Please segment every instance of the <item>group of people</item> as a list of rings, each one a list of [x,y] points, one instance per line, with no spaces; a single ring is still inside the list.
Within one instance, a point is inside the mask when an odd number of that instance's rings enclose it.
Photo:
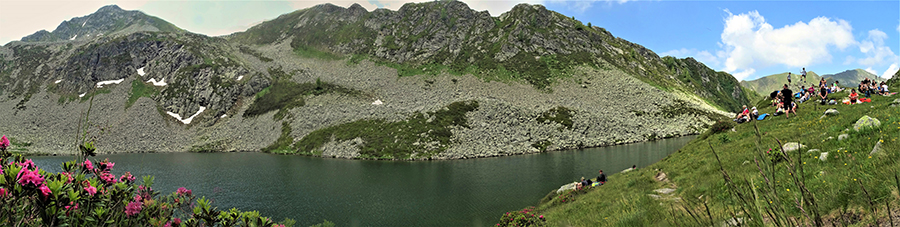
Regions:
[[[860,93],[864,93],[866,98],[871,97],[871,94],[887,95],[891,93],[888,91],[888,86],[883,80],[880,84],[874,81],[867,78],[861,82],[858,87]]]
[[[597,178],[594,179],[597,181],[593,181],[590,179],[586,179],[583,177],[581,177],[581,181],[577,182],[576,185],[576,190],[580,190],[586,187],[599,186],[605,184],[607,180],[607,176],[603,173],[603,170],[599,170],[599,174]]]

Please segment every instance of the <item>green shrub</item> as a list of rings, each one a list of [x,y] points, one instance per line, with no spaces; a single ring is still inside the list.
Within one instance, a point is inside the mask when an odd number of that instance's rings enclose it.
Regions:
[[[320,129],[310,133],[292,145],[298,154],[318,154],[323,145],[334,140],[338,142],[352,140],[356,138],[363,139],[363,143],[359,145],[361,158],[382,159],[397,159],[422,158],[429,157],[446,149],[451,142],[452,132],[450,127],[469,127],[465,114],[478,108],[478,101],[462,101],[449,104],[446,108],[433,112],[415,114],[404,120],[393,122],[381,120],[364,119]]]
[[[507,213],[501,217],[500,222],[495,226],[544,226],[546,221],[544,217],[533,210],[536,209],[532,206],[524,209],[520,211],[512,211]]]

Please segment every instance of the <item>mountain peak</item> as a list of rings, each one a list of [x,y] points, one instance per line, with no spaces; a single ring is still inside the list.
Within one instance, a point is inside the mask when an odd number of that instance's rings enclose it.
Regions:
[[[97,13],[102,12],[126,12],[118,6],[114,4],[110,5],[107,5],[102,7],[96,11]]]
[[[39,31],[31,35],[22,38],[21,41],[26,42],[51,42],[88,39],[110,35],[127,34],[135,32],[148,31],[179,32],[184,31],[170,23],[158,18],[147,15],[139,11],[134,10],[130,11],[121,9],[118,5],[108,5],[100,8],[94,13],[80,17],[76,17],[63,22],[55,29],[51,32],[43,31]]]

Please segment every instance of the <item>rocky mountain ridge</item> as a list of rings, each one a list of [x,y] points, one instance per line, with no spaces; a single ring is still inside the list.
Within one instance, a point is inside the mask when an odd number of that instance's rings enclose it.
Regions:
[[[879,77],[862,69],[853,69],[851,70],[846,70],[840,73],[819,75],[812,71],[808,71],[805,84],[800,81],[801,77],[799,73],[792,73],[792,81],[797,87],[804,86],[817,86],[819,81],[824,78],[829,85],[836,80],[840,86],[849,87],[853,87],[866,78],[875,79]],[[781,90],[784,84],[787,84],[787,73],[780,73],[762,77],[749,81],[741,81],[741,85],[754,91],[760,94],[766,94],[772,91]]]
[[[601,28],[588,26],[540,6],[520,5],[497,19],[470,9],[462,2],[444,1],[404,5],[398,12],[382,9],[369,12],[355,4],[348,9],[326,4],[286,14],[242,32],[223,37],[209,37],[174,29],[140,30],[109,26],[114,32],[72,40],[58,39],[73,34],[65,27],[76,22],[91,26],[95,14],[107,14],[131,27],[149,16],[108,6],[91,15],[62,22],[55,38],[32,42],[12,42],[0,48],[0,107],[4,132],[32,143],[31,152],[67,154],[79,119],[91,105],[91,124],[114,126],[95,137],[108,147],[100,152],[259,151],[350,158],[403,159],[452,159],[494,156],[628,143],[697,133],[728,109],[748,99],[748,93],[728,74],[714,71],[691,59],[660,58],[648,49],[613,36]]]
[[[62,22],[54,31],[50,32],[43,30],[22,38],[21,41],[26,42],[53,42],[57,41],[89,39],[112,34],[122,34],[134,32],[148,31],[153,32],[160,31],[165,32],[184,33],[184,31],[176,26],[168,22],[156,17],[150,16],[138,11],[127,11],[122,9],[115,5],[109,5],[101,8],[94,13],[83,17],[75,17],[70,20]]]

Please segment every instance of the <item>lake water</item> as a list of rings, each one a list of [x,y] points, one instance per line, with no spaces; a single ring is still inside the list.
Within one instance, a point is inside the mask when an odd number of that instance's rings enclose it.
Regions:
[[[684,146],[695,136],[691,136],[644,143],[527,155],[464,160],[400,162],[331,159],[258,153],[177,153],[101,155],[90,159],[99,160],[107,158],[116,164],[113,173],[118,176],[128,170],[136,176],[153,175],[156,179],[153,188],[168,194],[180,187],[192,188],[194,195],[210,197],[221,211],[236,207],[242,210],[256,210],[276,220],[291,218],[297,221],[297,226],[307,226],[328,220],[340,226],[494,226],[503,213],[534,205],[549,192],[583,177],[588,178],[596,177],[598,169],[612,174],[635,165],[642,167],[656,162]],[[54,172],[60,171],[60,163],[73,157],[31,157],[41,168]]]

